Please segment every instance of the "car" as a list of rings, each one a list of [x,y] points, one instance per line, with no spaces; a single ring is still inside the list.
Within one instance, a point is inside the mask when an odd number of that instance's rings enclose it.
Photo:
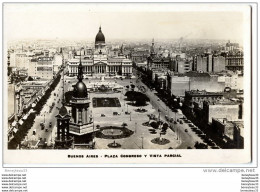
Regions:
[[[180,124],[183,124],[183,122],[184,121],[180,120]]]
[[[48,132],[48,128],[47,129],[46,127],[45,132]]]
[[[101,114],[101,117],[105,117],[105,114]]]
[[[185,128],[185,132],[188,132],[187,128],[186,130]]]
[[[170,120],[171,124],[173,122],[173,118],[170,118],[169,122]]]
[[[49,128],[53,127],[52,126],[52,122],[49,123]]]
[[[174,124],[177,124],[177,121],[174,121]]]
[[[33,135],[36,135],[36,129],[33,130]]]
[[[113,115],[119,115],[121,114],[117,112],[113,112]]]

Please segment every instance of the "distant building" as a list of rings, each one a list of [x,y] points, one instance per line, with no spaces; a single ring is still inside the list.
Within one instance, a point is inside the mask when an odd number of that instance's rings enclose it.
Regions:
[[[205,90],[200,90],[202,91],[196,90],[192,90],[190,91],[186,91],[185,94],[184,101],[184,105],[187,107],[193,108],[194,107],[194,103],[198,103],[197,104],[201,109],[203,106],[203,104],[205,101],[216,102],[219,100],[223,99],[223,93],[221,92],[209,92]]]
[[[54,64],[53,57],[39,57],[37,61],[36,74],[38,75],[35,75],[43,79],[53,79],[54,75],[53,62]]]
[[[68,61],[68,68],[69,74],[70,76],[74,76],[78,74],[78,69],[80,57],[82,60],[83,74],[87,75],[88,76],[112,76],[119,75],[128,76],[132,75],[132,61],[125,56],[122,49],[120,53],[118,53],[118,57],[109,57],[108,52],[105,41],[105,37],[101,30],[101,26],[95,39],[95,47],[94,54],[90,56],[91,55],[86,55],[78,53],[71,53],[71,57],[73,58]]]
[[[28,68],[28,76],[32,76],[30,77],[34,76],[37,76],[37,58],[34,58],[30,60]]]
[[[243,53],[239,52],[240,53],[233,54],[229,54],[226,56],[226,60],[225,65],[227,70],[234,71],[243,71],[244,64],[244,60]]]
[[[150,51],[150,55],[147,59],[148,67],[148,69],[152,70],[155,69],[169,69],[170,65],[171,67],[172,60],[169,53],[168,57],[162,57],[162,55],[160,55],[158,56],[155,52],[154,44],[154,40],[153,39],[152,44]]]
[[[170,77],[172,78],[167,78],[168,82],[167,83],[171,84],[171,94],[177,96],[183,96],[185,95],[185,91],[196,90],[206,90],[209,92],[220,92],[224,91],[225,86],[225,82],[219,82],[218,77],[219,79],[218,75],[210,75],[209,73],[189,72],[188,73],[182,74],[175,74]]]
[[[142,63],[147,62],[147,59],[149,55],[149,51],[147,50],[145,50],[141,51],[143,50],[139,50],[137,51],[133,51],[131,54],[131,60],[136,63]]]
[[[225,87],[228,87],[235,90],[243,90],[244,88],[244,79],[242,74],[235,73],[231,72],[225,72],[221,73],[218,73],[219,77],[219,82],[225,82]]]
[[[225,49],[225,51],[230,52],[237,50],[239,48],[239,44],[237,43],[230,43],[230,42],[229,40],[226,44]]]
[[[210,101],[204,102],[203,109],[204,113],[205,112],[207,123],[212,123],[212,118],[224,118],[228,119],[232,121],[236,121],[239,120],[239,103],[228,100],[221,100],[217,101]]]
[[[193,57],[193,61],[192,68],[193,71],[206,72],[220,72],[225,70],[225,57],[219,55],[205,54],[203,55],[197,55]]]
[[[212,72],[220,72],[225,70],[225,57],[218,55],[219,56],[213,55],[212,60]]]
[[[190,71],[191,71],[191,62],[187,60],[179,59],[177,59],[176,62],[176,67],[175,71],[179,73],[186,73]]]
[[[226,118],[212,118],[212,128],[218,136],[220,138],[221,138],[228,143],[229,142],[233,143],[234,148],[243,148],[244,130],[244,125],[243,121],[231,121]]]

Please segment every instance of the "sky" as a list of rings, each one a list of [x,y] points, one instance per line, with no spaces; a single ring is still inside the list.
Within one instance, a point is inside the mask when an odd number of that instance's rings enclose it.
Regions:
[[[239,41],[243,40],[243,31],[245,26],[245,22],[242,11],[233,7],[224,9],[220,6],[213,9],[209,7],[189,7],[185,5],[186,7],[171,4],[167,5],[158,4],[154,6],[149,5],[143,6],[129,4],[120,5],[102,4],[4,4],[4,38],[8,40],[31,39],[39,38],[44,39],[51,39],[55,38],[64,39],[94,39],[100,25],[107,40],[112,39],[179,39],[181,36],[189,39],[233,39]]]

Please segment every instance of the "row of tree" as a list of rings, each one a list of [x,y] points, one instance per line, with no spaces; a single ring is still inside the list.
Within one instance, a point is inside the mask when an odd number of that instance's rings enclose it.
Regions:
[[[17,132],[14,136],[12,140],[8,143],[8,149],[16,149],[18,145],[22,144],[21,143],[24,139],[27,134],[29,129],[31,129],[34,123],[34,121],[37,115],[39,115],[43,107],[46,103],[51,94],[51,93],[55,88],[59,82],[61,78],[61,75],[58,75],[57,77],[46,91],[45,93],[37,103],[35,107],[35,113],[30,113],[30,114],[26,120],[24,120],[23,124],[20,126]]]
[[[128,91],[125,93],[125,97],[126,96],[128,101],[131,101],[134,106],[144,106],[148,105],[145,103],[150,101],[150,100],[146,95],[140,92],[134,91]]]

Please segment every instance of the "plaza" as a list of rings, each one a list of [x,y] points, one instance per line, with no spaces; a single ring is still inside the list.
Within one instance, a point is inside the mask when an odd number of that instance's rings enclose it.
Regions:
[[[89,91],[89,99],[91,102],[89,108],[94,120],[94,127],[100,127],[100,129],[107,127],[123,127],[124,123],[126,128],[130,130],[134,133],[128,137],[117,139],[113,139],[101,138],[95,137],[95,149],[109,149],[109,144],[115,141],[121,145],[120,149],[160,149],[177,148],[180,143],[176,138],[176,133],[169,128],[167,129],[166,134],[161,136],[162,137],[170,141],[168,144],[162,145],[155,144],[151,142],[155,137],[160,137],[160,131],[159,129],[151,133],[152,127],[145,126],[142,124],[149,121],[148,115],[151,114],[159,115],[158,111],[152,106],[150,102],[147,102],[147,105],[142,107],[147,112],[137,112],[139,107],[134,106],[129,104],[131,102],[126,100],[125,93],[131,88],[126,88],[126,86],[131,84],[135,84],[136,79],[108,79],[102,80],[99,78],[94,78],[90,79],[84,79],[83,81],[88,88],[90,83],[93,84],[100,84],[102,87],[102,83],[107,84],[116,85],[116,87],[123,87],[118,91],[112,92],[110,91],[101,93]],[[119,102],[119,105],[103,106],[96,107],[95,103],[97,100],[104,101],[109,99],[114,100]],[[76,78],[66,77],[65,90],[71,90],[71,86],[76,83]],[[114,130],[113,135],[120,134],[115,128]],[[139,90],[136,86],[135,91]],[[101,132],[107,132],[107,130],[103,131]]]

